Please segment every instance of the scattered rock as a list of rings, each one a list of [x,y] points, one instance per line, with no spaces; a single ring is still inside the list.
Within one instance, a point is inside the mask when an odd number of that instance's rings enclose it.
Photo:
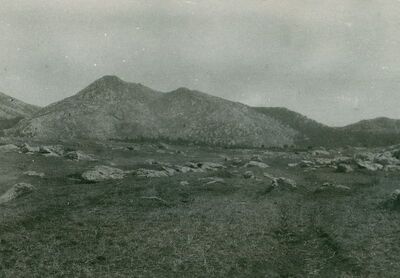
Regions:
[[[102,165],[104,166],[95,166],[94,169],[87,171],[82,174],[82,178],[87,181],[92,182],[98,182],[106,180],[114,180],[123,179],[126,173],[122,170],[117,168],[106,166]]]
[[[341,163],[337,165],[337,170],[335,170],[339,173],[347,173],[352,172],[354,171],[352,167],[349,165],[342,163]]]
[[[27,183],[20,183],[13,185],[13,187],[12,187],[2,195],[0,197],[0,204],[2,204],[11,201],[20,197],[28,194],[32,192],[36,188],[32,185]]]
[[[269,165],[266,164],[262,162],[256,161],[251,161],[247,163],[246,162],[245,167],[254,167],[265,168],[269,168]]]
[[[46,175],[44,173],[40,173],[35,171],[27,171],[22,174],[29,176],[34,176],[42,178]]]
[[[246,171],[243,175],[243,177],[247,179],[251,179],[255,178],[254,173],[251,171]]]
[[[314,191],[316,192],[314,193],[328,192],[332,192],[332,193],[336,192],[340,192],[343,193],[351,191],[351,188],[347,186],[342,185],[338,185],[330,183],[325,183]]]

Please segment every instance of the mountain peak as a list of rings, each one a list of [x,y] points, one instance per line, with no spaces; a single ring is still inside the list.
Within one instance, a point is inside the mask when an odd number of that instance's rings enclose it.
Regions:
[[[111,85],[122,84],[126,82],[124,81],[117,76],[113,75],[106,75],[102,77],[94,82],[95,83],[101,83]]]

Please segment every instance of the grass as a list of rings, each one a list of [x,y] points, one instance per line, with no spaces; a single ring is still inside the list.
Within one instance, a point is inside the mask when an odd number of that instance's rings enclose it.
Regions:
[[[400,254],[400,216],[398,211],[381,205],[397,187],[398,176],[356,172],[348,174],[338,174],[328,168],[305,173],[300,169],[283,167],[282,159],[266,156],[265,162],[272,166],[267,169],[252,169],[259,179],[244,179],[241,174],[248,169],[230,166],[226,169],[207,173],[194,173],[151,179],[129,176],[123,180],[90,184],[78,182],[77,178],[83,170],[97,164],[114,162],[123,169],[141,168],[146,158],[178,163],[191,160],[204,161],[223,161],[220,155],[247,157],[260,151],[255,150],[245,151],[182,146],[186,156],[169,153],[155,154],[150,145],[142,144],[140,151],[115,150],[88,145],[82,150],[96,155],[100,162],[76,162],[14,153],[1,160],[0,168],[8,177],[0,180],[0,190],[4,190],[15,182],[24,181],[35,184],[37,191],[0,207],[0,277],[380,277],[397,277],[400,270],[398,258]],[[263,172],[295,179],[299,185],[298,191],[270,191],[270,181],[261,177]],[[352,193],[339,195],[319,195],[311,192],[323,182],[341,183],[352,187]],[[31,169],[47,173],[44,179],[23,176],[22,172]],[[201,178],[210,176],[223,178],[225,182],[205,185]],[[189,185],[180,185],[182,180],[188,181]],[[114,143],[123,146],[123,142]]]

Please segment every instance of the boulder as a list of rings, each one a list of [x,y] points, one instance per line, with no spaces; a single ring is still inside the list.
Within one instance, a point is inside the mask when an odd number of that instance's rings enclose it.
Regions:
[[[143,168],[136,170],[136,175],[141,177],[152,178],[167,177],[171,175],[167,172],[168,171],[162,170],[143,169],[141,169]]]
[[[325,150],[315,150],[310,153],[314,156],[329,156],[330,154],[331,153]]]
[[[356,163],[359,167],[359,168],[368,170],[369,171],[376,171],[381,170],[383,169],[383,165],[376,163],[368,161],[357,160]]]
[[[62,146],[58,145],[53,145],[55,146],[40,146],[39,149],[39,153],[45,155],[43,156],[54,157],[59,157],[64,155],[64,150]]]
[[[254,173],[251,171],[246,171],[243,175],[243,177],[247,179],[251,179],[255,178]]]
[[[384,167],[384,171],[389,172],[400,172],[400,165],[387,165]]]
[[[337,192],[338,193],[343,193],[350,192],[351,190],[351,188],[347,186],[334,184],[330,183],[325,183],[314,191],[316,192],[314,193],[328,192],[333,193]]]
[[[400,203],[400,189],[396,189],[393,193],[392,191],[391,198],[391,199],[393,202]]]
[[[385,166],[388,165],[400,165],[400,160],[394,157],[393,157],[391,152],[386,152],[379,154],[375,156],[374,162],[378,163]]]
[[[30,146],[29,144],[25,143],[21,146],[20,150],[24,153],[38,153],[40,150],[41,149],[37,146]]]
[[[7,152],[12,151],[19,150],[19,147],[13,144],[7,144],[5,145],[1,145],[0,147],[0,151]]]
[[[291,190],[296,189],[297,187],[297,185],[295,181],[291,179],[283,177],[279,177],[277,178],[272,178],[272,180],[271,185],[272,185],[274,189]]]
[[[36,188],[32,185],[27,183],[20,183],[13,185],[11,188],[2,195],[0,197],[0,204],[2,204],[11,201],[20,197],[28,194],[32,192]]]
[[[64,157],[71,160],[82,161],[94,161],[96,160],[94,157],[83,152],[78,150],[79,151],[71,151],[66,153]]]
[[[40,173],[35,171],[27,171],[23,173],[25,175],[34,177],[38,177],[42,178],[46,175],[44,173]]]
[[[341,163],[337,165],[337,170],[335,170],[339,173],[346,173],[353,172],[354,170],[350,165],[342,163]]]
[[[90,182],[98,182],[106,180],[116,180],[123,179],[125,176],[125,172],[122,170],[117,168],[101,165],[103,166],[96,166],[91,170],[89,170],[83,173],[82,176],[83,179]]]
[[[266,169],[264,168],[269,168],[269,165],[266,164],[262,162],[257,161],[253,161],[253,160],[245,164],[245,167],[256,167]]]

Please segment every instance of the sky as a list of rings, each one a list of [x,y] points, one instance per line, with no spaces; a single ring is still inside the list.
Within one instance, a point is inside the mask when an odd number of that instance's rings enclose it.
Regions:
[[[255,106],[281,106],[289,108],[328,125],[341,126],[364,119],[383,116],[400,119],[400,1],[392,0],[132,0],[1,0],[0,15],[0,91],[29,103],[44,106],[72,95],[103,75],[116,75],[124,80],[143,84],[154,89],[167,92],[183,86],[217,96]]]

